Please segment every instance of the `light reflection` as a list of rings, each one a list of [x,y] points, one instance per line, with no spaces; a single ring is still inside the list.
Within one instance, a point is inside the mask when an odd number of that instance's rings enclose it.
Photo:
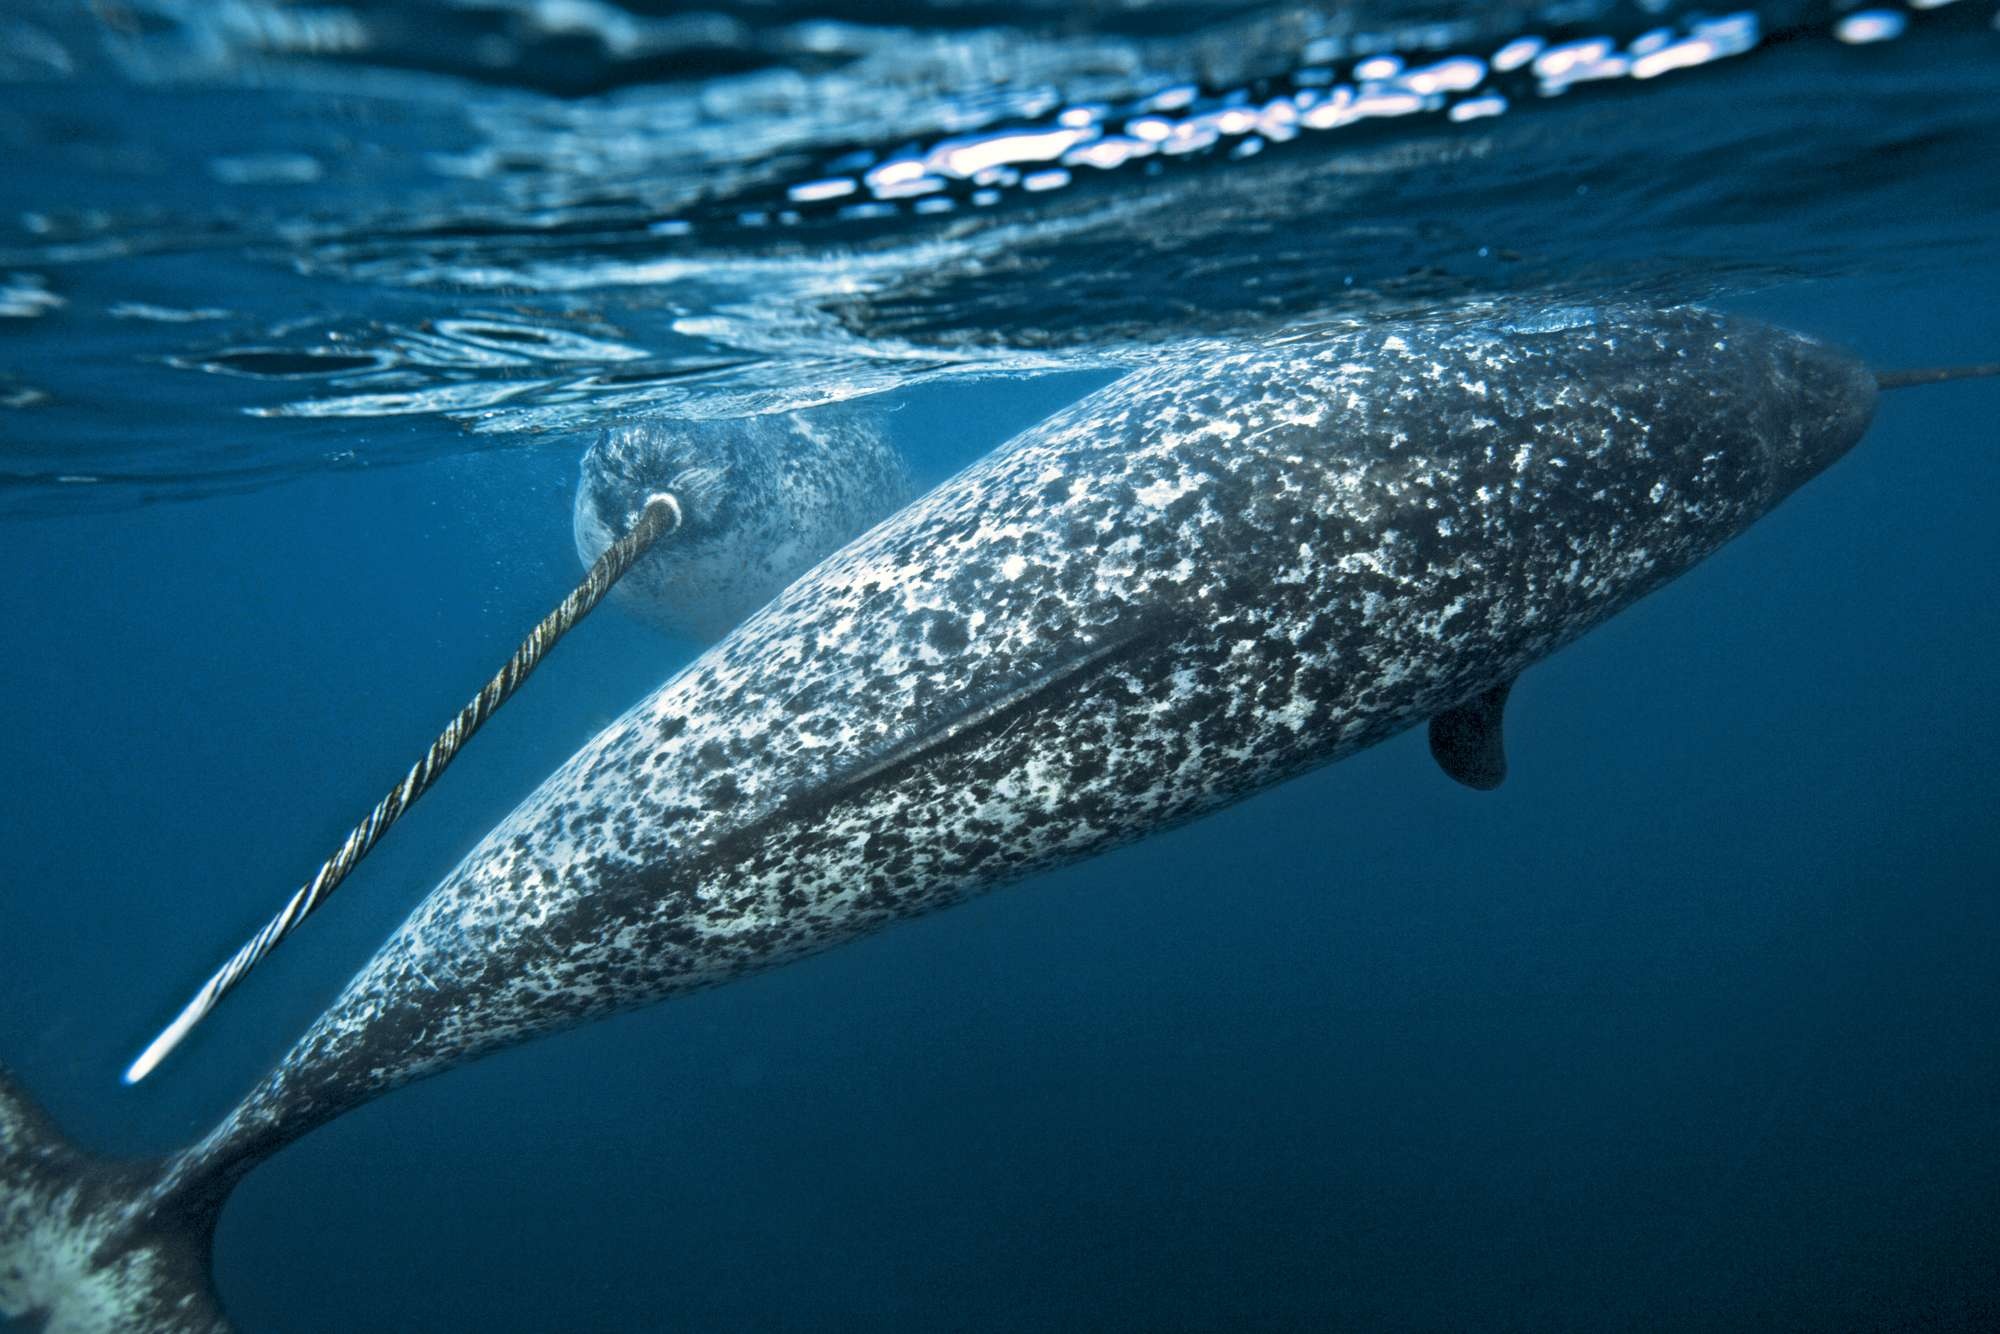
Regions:
[[[1168,136],[1159,146],[1159,152],[1169,155],[1181,155],[1196,152],[1212,145],[1222,137],[1213,122],[1205,119],[1198,119],[1180,123],[1174,127]]]
[[[948,182],[941,177],[929,175],[920,175],[914,178],[879,187],[875,192],[878,198],[886,200],[914,197],[936,193],[946,188]]]
[[[1743,11],[1715,17],[1693,14],[1673,23],[1659,23],[1621,43],[1609,35],[1585,35],[1553,43],[1541,35],[1523,35],[1501,45],[1488,60],[1469,54],[1446,55],[1417,67],[1381,50],[1354,60],[1351,83],[1337,84],[1327,60],[1340,54],[1340,43],[1321,38],[1305,44],[1306,63],[1281,81],[1290,91],[1270,92],[1247,86],[1207,95],[1195,84],[1177,83],[1124,106],[1100,102],[1064,104],[1050,96],[1041,99],[1053,122],[956,135],[925,146],[907,145],[885,160],[854,151],[825,163],[822,176],[788,187],[787,200],[798,206],[833,202],[864,190],[879,204],[953,194],[956,202],[991,208],[1007,190],[1042,193],[1071,183],[1071,167],[1113,171],[1145,157],[1194,158],[1224,145],[1233,160],[1311,132],[1324,132],[1372,120],[1435,114],[1456,125],[1502,115],[1513,106],[1524,73],[1542,96],[1556,96],[1581,83],[1629,78],[1644,81],[1751,51],[1763,41],[1757,14]],[[1849,16],[1836,31],[1846,41],[1880,40],[1899,31],[1902,20],[1893,10],[1871,10]],[[879,210],[835,209],[840,220],[884,216]],[[957,194],[955,182],[967,182],[977,190]],[[1947,0],[1912,0],[1934,6]],[[924,213],[947,211],[929,204]]]
[[[1062,162],[1069,166],[1087,165],[1103,170],[1114,169],[1134,157],[1150,155],[1157,150],[1153,144],[1139,139],[1122,136],[1110,136],[1085,146],[1073,149],[1063,155]]]
[[[1200,91],[1193,84],[1182,84],[1163,90],[1141,104],[1141,110],[1160,111],[1173,111],[1183,109],[1193,103]]]
[[[1297,136],[1299,116],[1296,108],[1288,102],[1268,107],[1260,118],[1258,129],[1262,136],[1271,141],[1281,143],[1290,141]]]
[[[787,195],[796,202],[807,203],[839,198],[854,193],[858,187],[857,183],[852,177],[837,177],[791,186]]]
[[[881,164],[869,170],[863,178],[871,191],[878,193],[918,179],[925,175],[927,170],[925,160],[913,158],[898,158]]]
[[[1396,81],[1416,94],[1425,95],[1447,92],[1467,91],[1478,87],[1487,78],[1487,68],[1484,62],[1472,57],[1456,57],[1405,73]]]
[[[1081,141],[1095,137],[1099,132],[1093,127],[1061,129],[1041,132],[1011,133],[946,141],[934,147],[925,160],[932,170],[961,178],[970,177],[989,167],[1007,164],[1051,160]]]
[[[764,339],[764,368],[688,372],[612,347],[527,341],[494,321],[438,321],[435,337],[399,333],[393,345],[303,347],[281,332],[205,353],[194,370],[286,381],[314,393],[278,410],[312,416],[448,411],[476,430],[515,430],[622,406],[764,404],[771,395],[874,392],[907,376],[915,354],[876,340],[908,330],[925,357],[939,334],[1003,327],[982,303],[986,257],[1065,235],[1126,239],[1177,206],[1187,212],[1167,224],[1188,254],[1205,244],[1202,191],[1230,192],[1229,203],[1265,188],[1325,189],[1334,205],[1311,216],[1338,217],[1361,169],[1393,160],[1398,173],[1508,148],[1476,124],[1534,104],[1536,93],[1598,78],[1648,81],[1756,49],[1763,41],[1756,14],[1690,15],[1683,0],[1634,5],[1559,0],[1535,11],[1541,34],[1514,37],[1491,27],[1454,33],[1443,45],[1409,27],[1401,57],[1386,55],[1385,38],[1290,40],[1308,63],[1261,81],[1234,65],[1206,85],[1146,83],[1048,79],[1037,89],[954,91],[950,104],[866,101],[876,120],[843,116],[832,133],[801,112],[802,127],[724,158],[714,146],[725,132],[704,112],[676,121],[640,100],[539,114],[565,129],[523,142],[517,125],[464,153],[436,155],[477,177],[510,179],[509,208],[447,216],[409,240],[336,232],[335,243],[304,242],[318,267],[458,290],[549,292],[644,286],[665,311],[715,313],[672,329],[737,351]],[[1920,29],[1941,0],[1877,0],[1875,7],[1784,28],[1783,35],[1875,42]],[[1328,287],[1368,290],[1402,265],[1396,239],[1361,239],[1335,251]],[[6,277],[40,259],[0,261],[0,313],[33,320],[64,300],[39,280]],[[545,187],[552,167],[566,179],[646,180],[645,192],[570,200]],[[684,164],[713,158],[752,165],[714,191],[675,188]],[[848,246],[833,224],[889,225],[914,219],[952,224],[914,227],[892,244]],[[1317,182],[1315,156],[1286,142],[1337,134],[1355,150]],[[1088,191],[1092,209],[1055,209],[979,218],[1025,196],[1040,204]],[[1174,184],[1122,198],[1104,173],[1124,170]],[[935,270],[968,290],[901,296]],[[863,331],[810,373],[799,369],[846,335],[844,321]],[[1280,255],[1268,288],[1281,303],[1293,256]],[[581,154],[571,133],[610,125]],[[1078,322],[1128,320],[1093,306]],[[819,226],[829,233],[805,246],[794,230]],[[166,319],[121,305],[111,317]],[[1274,169],[1220,165],[1254,156]],[[644,315],[629,337],[647,345]],[[716,245],[667,244],[695,235]],[[12,382],[0,375],[0,407]]]
[[[17,274],[0,276],[0,318],[26,319],[39,317],[66,304],[65,299],[47,289],[47,280],[38,274]]]
[[[1358,97],[1354,104],[1354,114],[1365,117],[1397,117],[1412,114],[1426,109],[1426,99],[1413,93],[1395,92],[1369,92]]]
[[[1633,61],[1630,72],[1634,79],[1643,80],[1650,79],[1673,70],[1703,64],[1716,58],[1717,50],[1714,42],[1706,38],[1692,38],[1670,44],[1643,55]]]
[[[1033,86],[966,92],[921,123],[935,127],[916,141],[888,137],[913,119],[890,108],[859,135],[881,132],[878,147],[831,146],[795,179],[749,185],[722,199],[664,193],[656,208],[684,216],[619,222],[655,238],[680,238],[731,225],[766,232],[818,224],[927,216],[998,205],[1011,194],[1043,194],[1123,169],[1159,173],[1165,161],[1243,159],[1315,134],[1345,131],[1364,141],[1382,121],[1431,118],[1456,126],[1501,116],[1524,103],[1593,81],[1649,80],[1751,51],[1764,40],[1755,11],[1710,16],[1686,12],[1683,0],[1553,0],[1530,11],[1543,29],[1502,40],[1505,30],[1483,25],[1407,25],[1395,32],[1295,35],[1289,72],[1252,80],[1252,67],[1233,64],[1206,86],[1185,80],[1154,88],[1049,76]],[[1787,36],[1809,30],[1855,44],[1901,35],[1915,11],[1945,7],[1951,0],[1906,0],[1835,16],[1788,20]],[[695,127],[617,110],[635,145],[651,146],[696,133]],[[517,171],[522,151],[490,148],[472,175]],[[627,161],[599,144],[590,168]],[[545,215],[551,224],[574,224],[577,212],[553,208]],[[904,58],[885,44],[881,59]]]
[[[1904,32],[1907,20],[1905,16],[1895,11],[1872,9],[1857,12],[1842,19],[1835,29],[1836,38],[1850,44],[1864,44],[1894,39]]]
[[[1503,114],[1510,104],[1504,96],[1494,93],[1460,102],[1450,108],[1448,118],[1456,124]]]
[[[1492,57],[1492,68],[1499,72],[1513,72],[1528,64],[1543,50],[1545,43],[1541,37],[1522,37],[1507,43]]]
[[[1611,59],[1615,45],[1607,38],[1593,38],[1563,44],[1546,50],[1533,60],[1533,70],[1539,78],[1552,81],[1577,77],[1579,73],[1596,67]]]
[[[1353,109],[1354,89],[1342,84],[1306,110],[1300,120],[1310,129],[1324,130],[1351,123],[1358,118]]]

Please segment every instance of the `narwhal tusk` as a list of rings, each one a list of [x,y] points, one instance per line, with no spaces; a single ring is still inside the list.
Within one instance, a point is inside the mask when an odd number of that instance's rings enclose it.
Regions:
[[[523,683],[552,646],[599,603],[621,576],[661,537],[680,528],[683,516],[679,500],[669,492],[651,494],[629,531],[601,554],[578,586],[532,630],[505,665],[453,719],[397,787],[385,796],[308,882],[298,889],[280,912],[223,964],[127,1069],[122,1078],[128,1086],[144,1079],[237,984],[316,910],[403,813],[435,782],[466,742]]]
[[[1876,377],[1878,389],[1889,390],[1974,378],[2000,377],[2000,362],[1960,366],[1912,369],[1877,372]]]

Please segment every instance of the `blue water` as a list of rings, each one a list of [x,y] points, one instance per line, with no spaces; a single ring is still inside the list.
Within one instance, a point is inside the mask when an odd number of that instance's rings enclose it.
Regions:
[[[1526,675],[1514,696],[1507,785],[1479,795],[1445,781],[1413,734],[1178,831],[781,970],[515,1050],[383,1098],[254,1171],[223,1215],[214,1270],[228,1311],[246,1331],[765,1329],[1987,1329],[2000,1327],[2000,718],[1996,689],[2000,389],[1990,380],[1896,393],[1856,453],[1699,569]],[[116,1073],[212,963],[278,904],[577,575],[568,514],[581,438],[620,412],[737,412],[827,392],[870,396],[922,477],[940,479],[1169,338],[1321,313],[1393,313],[1497,294],[1609,291],[1706,300],[1838,340],[1885,368],[2000,358],[1999,35],[1969,1],[1954,22],[1867,47],[1814,36],[1648,85],[1578,90],[1472,128],[1379,126],[1359,148],[1218,164],[1164,214],[1109,180],[1077,205],[1011,199],[1009,261],[928,251],[919,218],[809,246],[694,237],[695,275],[667,283],[611,277],[692,167],[660,146],[595,168],[575,154],[674,112],[647,81],[705,59],[790,69],[753,7],[733,46],[644,61],[527,42],[474,74],[407,34],[344,63],[202,46],[177,6],[140,6],[150,66],[56,8],[6,20],[0,134],[22,167],[0,190],[13,315],[0,320],[0,792],[0,1056],[81,1143],[111,1154],[158,1154],[196,1138],[259,1076],[438,877],[557,763],[698,651],[605,610],[574,634],[330,906],[147,1084],[122,1089]],[[815,177],[850,132],[834,124],[799,146],[685,150],[752,193]],[[744,258],[781,257],[789,335],[726,327]],[[526,236],[594,209],[617,216],[529,283]],[[519,149],[528,125],[549,133],[510,176],[453,177],[424,155]],[[898,277],[837,300],[802,278],[887,253]],[[885,108],[922,120],[973,95],[947,79]],[[1135,86],[1189,77],[1170,42],[1125,69]],[[487,221],[439,243],[441,211],[479,206]],[[492,329],[542,338],[527,366]],[[72,68],[33,53],[28,26],[58,42]],[[1074,289],[1123,271],[1115,303]],[[491,288],[466,281],[476,259],[511,275]],[[362,365],[293,364],[363,345]],[[484,407],[437,396],[507,386]]]

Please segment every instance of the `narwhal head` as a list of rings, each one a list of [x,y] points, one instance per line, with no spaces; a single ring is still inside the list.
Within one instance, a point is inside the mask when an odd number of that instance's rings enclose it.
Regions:
[[[1163,492],[1175,534],[1191,526],[1172,513],[1225,496],[1233,519],[1189,557],[1230,578],[1231,597],[1206,604],[1211,619],[1241,602],[1249,629],[1280,602],[1301,622],[1368,646],[1394,641],[1389,680],[1412,691],[1401,719],[1452,717],[1440,739],[1464,780],[1490,787],[1500,772],[1487,750],[1463,740],[1497,736],[1498,695],[1519,672],[1686,571],[1744,531],[1860,440],[1873,415],[1878,380],[1863,362],[1822,342],[1757,321],[1699,308],[1613,303],[1567,306],[1525,302],[1469,306],[1416,319],[1292,329],[1237,349],[1197,347],[1114,385],[1126,432],[1172,462],[1174,473],[1150,484],[1166,465],[1150,462],[1134,497]]]
[[[1533,320],[1499,325],[1499,338],[1541,362],[1542,391],[1574,439],[1570,457],[1602,448],[1605,461],[1646,491],[1641,517],[1653,511],[1684,530],[1713,523],[1732,527],[1755,520],[1849,451],[1865,435],[1876,408],[1877,378],[1864,362],[1838,346],[1754,319],[1690,306],[1665,308],[1611,305],[1549,308]],[[1552,488],[1564,478],[1561,458],[1536,460]]]
[[[650,557],[663,562],[685,557],[691,549],[711,541],[728,526],[731,505],[728,481],[736,451],[719,448],[703,423],[651,422],[625,425],[601,433],[584,456],[576,498],[575,527],[579,552],[588,562],[631,527],[653,496],[669,497],[680,516],[674,542]]]
[[[670,500],[678,522],[617,584],[611,596],[625,609],[671,634],[707,640],[723,635],[813,564],[899,506],[908,494],[907,470],[880,428],[879,417],[843,408],[717,420],[650,420],[606,430],[584,454],[572,522],[578,554],[587,565],[629,529],[655,496]]]
[[[1740,317],[1716,317],[1718,377],[1737,381],[1717,388],[1757,403],[1762,435],[1768,450],[1763,482],[1768,509],[1845,455],[1866,433],[1876,409],[1878,386],[1876,374],[1851,352],[1802,334]],[[1702,442],[1690,439],[1682,447],[1698,457]]]
[[[1516,318],[1444,320],[1428,334],[1389,334],[1382,339],[1389,376],[1377,395],[1387,406],[1374,434],[1399,442],[1384,492],[1400,498],[1395,519],[1425,577],[1452,594],[1435,634],[1442,649],[1429,728],[1433,752],[1450,775],[1475,788],[1493,787],[1506,771],[1499,740],[1501,710],[1516,673],[1687,570],[1752,525],[1859,443],[1873,419],[1881,379],[1857,357],[1811,337],[1743,317],[1696,307],[1541,307]]]

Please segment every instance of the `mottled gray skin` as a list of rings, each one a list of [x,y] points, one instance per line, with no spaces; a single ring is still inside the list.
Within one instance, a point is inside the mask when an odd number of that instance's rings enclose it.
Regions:
[[[68,1145],[43,1113],[25,1098],[0,1069],[0,1321],[15,1321],[6,1328],[48,1334],[228,1334],[209,1282],[209,1229],[204,1220],[186,1220],[174,1214],[174,1203],[158,1199],[156,1173],[141,1166],[95,1162]],[[220,1200],[203,1197],[194,1206],[211,1217]]]
[[[586,746],[486,838],[413,914],[269,1077],[203,1142],[170,1164],[150,1198],[157,1207],[214,1209],[236,1177],[267,1153],[369,1097],[508,1044],[779,963],[1190,819],[1390,736],[1514,675],[1711,553],[1857,441],[1874,409],[1874,379],[1854,360],[1791,334],[1702,311],[1563,311],[1528,324],[1445,320],[1286,336],[1169,356],[1044,422],[830,558]]]
[[[681,508],[681,524],[619,580],[610,596],[616,604],[670,634],[711,641],[728,632],[817,562],[907,502],[913,491],[906,467],[873,416],[838,407],[730,420],[640,422],[605,432],[585,455],[575,499],[573,528],[579,555],[587,566],[630,527],[652,494],[669,491]]]

